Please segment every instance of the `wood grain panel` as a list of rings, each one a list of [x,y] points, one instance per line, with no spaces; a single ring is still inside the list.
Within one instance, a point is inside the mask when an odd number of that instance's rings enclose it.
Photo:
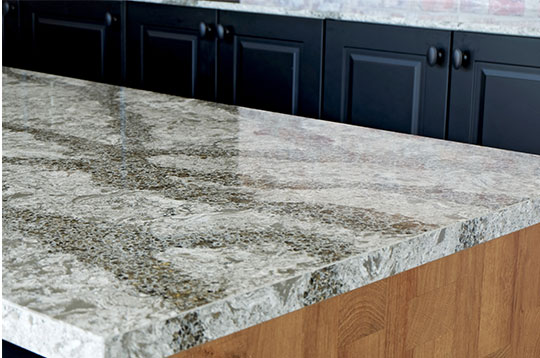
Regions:
[[[372,334],[363,337],[355,341],[350,344],[339,349],[339,358],[384,358],[385,347],[385,334],[384,330],[379,330]]]
[[[453,332],[448,332],[432,340],[427,341],[413,348],[413,358],[431,358],[435,357],[440,358],[455,358],[452,354],[452,349],[453,339],[454,335]]]
[[[370,358],[387,357],[406,358],[457,357],[501,358],[539,358],[540,352],[540,224],[503,237],[327,300],[178,354],[174,358]]]
[[[411,349],[426,342],[432,341],[443,335],[451,335],[455,326],[455,313],[456,285],[453,283],[432,291],[420,296],[415,297],[409,301],[406,329],[406,349]]]
[[[282,319],[271,320],[265,324],[255,326],[253,331],[248,336],[248,357],[253,357],[270,358],[275,357],[292,358],[302,356],[303,348],[303,324],[307,311],[301,310],[295,315]],[[268,344],[272,342],[277,344]]]
[[[510,344],[512,323],[514,290],[515,261],[517,257],[516,252],[518,240],[515,236],[508,240],[502,240],[493,245],[486,245],[485,252],[485,260],[486,264],[484,265],[481,296],[479,341],[478,352],[480,357],[490,357],[493,353],[497,358],[503,353],[496,353],[502,350]]]
[[[462,263],[463,258],[459,255],[452,255],[442,260],[437,260],[429,264],[418,267],[415,271],[417,283],[416,288],[416,294],[421,295],[436,289],[440,288],[457,281],[461,274],[463,274],[460,270],[460,266]]]
[[[337,299],[326,300],[317,305],[310,306],[305,310],[309,313],[305,316],[304,331],[304,351],[303,357],[322,358],[338,358],[338,352],[337,348],[338,344],[338,331],[334,328],[338,326],[338,318],[339,306],[335,303]]]
[[[518,254],[516,265],[515,286],[514,285],[515,296],[513,310],[516,316],[513,322],[512,349],[512,357],[540,357],[540,326],[540,241],[538,237],[539,234],[533,230],[522,231],[519,237]]]
[[[219,344],[205,344],[181,353],[177,356],[184,358],[213,357],[211,358],[247,358],[247,346],[248,332],[244,330],[244,331],[236,333],[220,339],[214,342],[219,342]]]
[[[465,357],[474,356],[478,349],[478,342],[480,315],[479,309],[481,302],[482,274],[484,265],[485,247],[488,245],[479,245],[473,249],[464,251],[459,254],[460,260],[459,275],[460,279],[457,281],[456,304],[456,327],[466,327],[468,329],[454,330],[454,342],[453,346],[454,354],[459,357]]]
[[[338,346],[343,347],[365,336],[375,333],[384,328],[386,311],[387,281],[384,280],[368,286],[361,292],[351,292],[339,297]]]
[[[407,334],[407,327],[408,311],[409,307],[408,302],[416,296],[417,284],[417,273],[411,270],[398,275],[402,278],[397,280],[397,276],[392,277],[387,279],[389,287],[387,298],[387,318],[385,328],[386,333],[385,344],[385,357],[392,358],[408,358],[412,357],[412,352],[405,350],[405,341]]]

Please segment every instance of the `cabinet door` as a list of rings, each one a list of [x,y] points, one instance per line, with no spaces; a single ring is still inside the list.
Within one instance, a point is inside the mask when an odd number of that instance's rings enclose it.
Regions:
[[[540,154],[540,39],[468,33],[454,33],[454,51],[459,50],[468,57],[459,69],[452,68],[448,139],[506,149]]]
[[[442,31],[336,21],[327,21],[324,88],[323,119],[394,131],[444,138],[445,134],[448,69],[448,54],[451,36],[450,32]],[[427,55],[431,46],[436,56],[430,64]]]
[[[127,46],[128,50],[127,63],[127,75],[129,84],[136,87],[188,97],[195,97],[210,100],[215,100],[215,73],[216,41],[214,32],[217,12],[213,10],[164,5],[128,2],[127,11]],[[200,23],[205,23],[208,30],[205,36],[200,36]]]
[[[25,54],[28,66],[34,70],[79,78],[116,83],[120,82],[122,73],[122,50],[121,46],[122,14],[123,3],[114,1],[21,1],[21,27],[24,46],[28,50]]]
[[[223,30],[223,39],[219,39],[219,51],[218,100],[226,103],[278,112],[318,118],[320,114],[321,73],[322,53],[322,34],[323,24],[322,20],[244,13],[219,11],[219,23]]]
[[[7,1],[3,0],[2,5],[2,64],[5,66],[19,67],[20,51],[18,47],[19,41],[19,6],[18,1],[11,0]]]

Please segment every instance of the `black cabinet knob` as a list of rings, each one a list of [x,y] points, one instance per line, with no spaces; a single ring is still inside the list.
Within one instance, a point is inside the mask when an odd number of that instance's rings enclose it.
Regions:
[[[463,51],[459,48],[454,50],[452,58],[453,66],[456,69],[464,68],[468,66],[470,59],[470,55],[468,51]]]
[[[215,32],[214,30],[214,26],[210,24],[211,25],[206,24],[205,22],[201,22],[199,25],[199,29],[200,37],[203,38],[213,38]]]
[[[218,24],[217,27],[217,35],[220,40],[227,40],[231,38],[233,32],[231,27],[227,26],[223,26],[222,24]]]
[[[118,21],[118,18],[114,16],[109,12],[106,12],[105,17],[105,23],[108,28]]]
[[[433,66],[444,63],[444,50],[440,49],[438,49],[434,46],[430,46],[427,53],[427,61],[430,66]]]
[[[3,15],[7,15],[10,9],[10,6],[8,2],[3,2]]]

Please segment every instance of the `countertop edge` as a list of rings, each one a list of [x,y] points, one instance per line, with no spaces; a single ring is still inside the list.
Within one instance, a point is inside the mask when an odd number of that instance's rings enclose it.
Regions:
[[[345,259],[295,277],[231,296],[215,302],[183,312],[181,315],[108,338],[106,344],[106,357],[130,356],[123,351],[126,346],[132,347],[152,345],[154,351],[161,351],[166,356],[209,342],[338,295],[343,294],[375,282],[475,246],[540,223],[540,197],[523,201],[479,217],[462,221],[412,237],[407,240],[388,246],[381,245],[378,249]],[[181,337],[189,337],[188,341],[182,341]]]
[[[357,12],[291,9],[267,6],[214,1],[199,1],[195,2],[180,0],[128,0],[129,2],[150,3],[229,11],[247,12],[263,14],[334,20],[351,21],[385,25],[403,26],[439,30],[472,32],[502,35],[531,37],[535,38],[540,37],[540,18],[515,16],[506,16],[471,14],[465,14],[453,12],[424,12],[389,8],[385,9],[359,8]],[[490,22],[485,21],[488,17]],[[527,23],[532,24],[527,27]]]
[[[90,332],[60,320],[52,318],[44,314],[29,309],[3,298],[2,303],[2,339],[48,358],[61,357],[100,358],[105,358],[105,339]]]
[[[150,351],[162,353],[167,356],[228,335],[327,299],[353,290],[458,252],[540,223],[540,197],[523,201],[477,218],[461,221],[439,229],[433,230],[389,246],[382,245],[377,249],[324,266],[314,271],[307,272],[285,281],[281,281],[231,296],[215,302],[183,312],[177,316],[110,337],[102,337],[88,331],[3,299],[3,339],[47,357],[61,357],[102,358],[144,356],[145,347],[152,347]],[[134,351],[125,351],[128,346]]]

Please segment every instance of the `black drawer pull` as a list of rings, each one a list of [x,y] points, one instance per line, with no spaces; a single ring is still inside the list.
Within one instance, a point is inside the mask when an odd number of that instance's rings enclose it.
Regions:
[[[105,23],[107,27],[109,27],[116,23],[118,20],[118,18],[117,17],[112,15],[110,12],[106,12],[105,17]]]
[[[470,55],[468,51],[463,51],[459,48],[454,50],[452,58],[453,58],[453,67],[456,69],[465,68],[468,66],[470,59]]]
[[[442,64],[444,61],[444,50],[440,49],[438,49],[434,46],[430,46],[427,53],[427,61],[430,66],[434,66],[438,64]]]
[[[233,32],[231,27],[227,26],[223,26],[222,24],[218,24],[217,27],[217,35],[220,40],[227,40],[231,38]]]
[[[199,25],[199,29],[200,37],[203,38],[213,38],[215,31],[214,32],[214,27],[213,25],[209,25],[204,22],[201,22]]]

